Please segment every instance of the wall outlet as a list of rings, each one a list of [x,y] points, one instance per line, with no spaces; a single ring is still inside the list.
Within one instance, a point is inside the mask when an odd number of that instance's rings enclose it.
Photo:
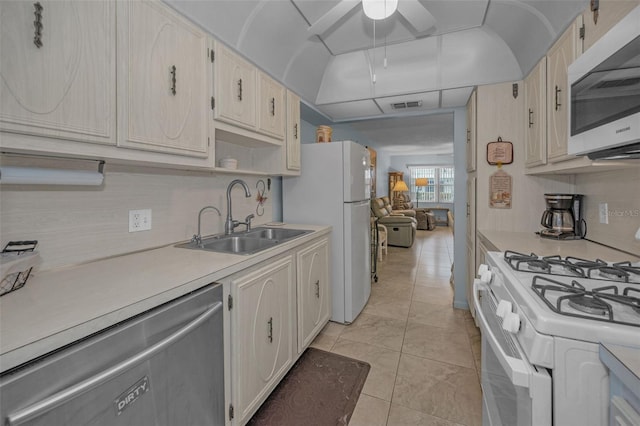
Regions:
[[[599,222],[602,224],[607,224],[609,223],[608,218],[608,204],[606,203],[600,203],[599,206]]]
[[[151,223],[152,213],[151,209],[145,209],[141,210],[129,210],[129,232],[135,232],[149,230],[151,229]]]

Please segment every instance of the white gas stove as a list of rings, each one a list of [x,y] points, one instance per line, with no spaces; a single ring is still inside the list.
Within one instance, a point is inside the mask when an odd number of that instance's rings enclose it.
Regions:
[[[478,280],[474,283],[477,318],[483,332],[482,381],[484,396],[484,424],[583,425],[606,425],[608,421],[608,375],[598,356],[599,343],[640,346],[640,265],[629,262],[613,264],[600,260],[591,261],[577,258],[544,257],[507,251],[488,253],[487,264],[480,267]]]

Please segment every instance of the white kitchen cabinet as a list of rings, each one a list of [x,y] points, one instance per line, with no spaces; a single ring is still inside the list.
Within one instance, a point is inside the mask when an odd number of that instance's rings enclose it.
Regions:
[[[252,130],[256,129],[256,77],[257,69],[251,64],[243,59],[220,43],[217,43],[215,59],[215,119]]]
[[[286,105],[285,100],[285,88],[274,80],[262,72],[258,72],[258,85],[259,89],[258,106],[258,131],[282,140],[285,136]]]
[[[619,21],[638,5],[640,5],[640,0],[597,0],[599,8],[596,21],[593,13],[588,5],[582,16],[584,23],[584,32],[583,51],[587,50]]]
[[[62,139],[112,145],[116,144],[115,51],[115,1],[51,1],[41,0],[37,2],[17,1],[0,1],[0,49],[3,58],[0,62],[0,129],[4,131]]]
[[[298,353],[301,354],[309,345],[329,320],[331,313],[331,298],[329,276],[329,244],[328,239],[324,238],[299,251],[297,255],[297,296],[298,330]]]
[[[476,170],[477,157],[476,136],[476,92],[474,89],[467,103],[466,108],[466,168],[467,172],[472,172]]]
[[[546,125],[546,58],[543,58],[534,68],[529,75],[524,81],[525,109],[525,119],[527,120],[525,130],[525,166],[530,167],[542,165],[546,164],[547,160]]]
[[[289,255],[274,261],[264,262],[247,273],[239,273],[232,277],[230,284],[231,298],[229,302],[231,318],[231,354],[232,382],[231,386],[234,423],[245,424],[251,417],[288,370],[294,361],[295,317],[295,305],[296,297],[293,256]]]
[[[475,319],[475,310],[473,298],[473,281],[476,275],[477,268],[476,263],[476,187],[477,177],[469,177],[467,180],[467,209],[466,213],[467,229],[466,241],[467,249],[467,274],[466,278],[467,300],[471,314]]]
[[[185,20],[157,1],[117,2],[119,75],[118,79],[119,121],[118,146],[207,158],[209,130],[207,102],[209,98],[210,88],[207,82],[208,56],[208,40],[205,34],[194,25]]]
[[[285,162],[285,169],[294,172],[288,174],[299,174],[301,166],[300,156],[301,138],[300,105],[300,97],[293,92],[287,89],[287,112]]]
[[[575,34],[580,30],[577,20],[565,32],[551,48],[547,54],[547,157],[550,162],[555,162],[575,159],[575,156],[567,155],[569,117],[568,116],[569,92],[567,71],[569,65],[578,57],[578,38]]]

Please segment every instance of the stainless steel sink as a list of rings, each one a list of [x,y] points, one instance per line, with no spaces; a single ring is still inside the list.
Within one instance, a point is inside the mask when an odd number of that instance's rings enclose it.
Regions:
[[[222,235],[204,238],[200,245],[193,241],[187,243],[177,244],[176,247],[225,253],[248,255],[256,253],[275,246],[283,242],[313,231],[305,230],[269,228],[256,228],[253,230],[243,233],[228,235]]]
[[[256,228],[244,234],[249,237],[283,241],[305,234],[312,231],[304,230],[293,229],[271,228]]]

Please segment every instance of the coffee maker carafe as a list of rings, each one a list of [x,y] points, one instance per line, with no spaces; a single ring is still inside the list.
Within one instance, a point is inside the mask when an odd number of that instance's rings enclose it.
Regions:
[[[547,208],[543,213],[541,220],[541,225],[545,228],[540,233],[541,237],[559,239],[582,239],[586,234],[586,225],[582,216],[582,201],[583,195],[575,194],[544,194]]]

